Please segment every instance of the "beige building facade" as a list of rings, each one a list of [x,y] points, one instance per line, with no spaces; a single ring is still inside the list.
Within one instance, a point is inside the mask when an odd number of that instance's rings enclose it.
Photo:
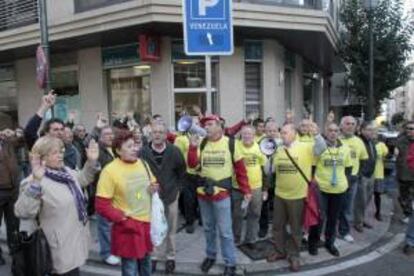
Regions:
[[[235,50],[233,56],[212,57],[212,92],[206,90],[204,57],[187,57],[183,50],[181,0],[116,0],[112,1],[94,0],[47,0],[51,57],[52,86],[59,95],[54,114],[65,120],[70,116],[75,116],[75,121],[84,123],[88,127],[93,126],[98,111],[111,116],[135,112],[141,120],[148,114],[160,114],[172,128],[182,111],[190,111],[192,105],[199,105],[206,112],[220,113],[230,125],[254,112],[265,118],[274,116],[279,124],[283,123],[285,110],[291,107],[299,120],[305,114],[312,113],[315,120],[322,122],[330,106],[330,78],[337,68],[338,26],[337,12],[341,1],[309,0],[293,0],[233,1],[234,14]],[[39,25],[34,21],[17,27],[3,19],[0,23],[0,112],[10,115],[23,126],[35,112],[43,92],[37,87],[35,50],[40,41]],[[160,60],[155,62],[143,61],[139,49],[139,37],[143,34],[159,39]],[[37,1],[24,0],[29,3]]]

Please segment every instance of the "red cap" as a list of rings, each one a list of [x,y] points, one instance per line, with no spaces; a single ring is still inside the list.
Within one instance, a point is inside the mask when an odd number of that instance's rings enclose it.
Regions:
[[[217,115],[211,114],[213,115],[209,115],[204,117],[200,120],[201,127],[202,126],[204,127],[206,122],[211,121],[221,122],[223,119]]]

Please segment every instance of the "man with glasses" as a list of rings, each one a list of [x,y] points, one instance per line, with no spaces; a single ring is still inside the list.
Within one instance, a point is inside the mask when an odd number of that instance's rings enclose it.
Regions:
[[[342,118],[340,125],[341,131],[341,135],[340,139],[343,144],[348,146],[350,149],[352,168],[352,172],[349,178],[349,186],[345,198],[342,211],[340,211],[338,233],[339,231],[339,237],[349,242],[353,242],[354,240],[350,233],[350,225],[352,218],[353,208],[360,175],[360,162],[364,160],[368,159],[368,154],[362,140],[355,135],[356,129],[356,119],[351,116],[346,116]]]
[[[410,121],[405,124],[404,129],[404,133],[398,138],[397,143],[398,154],[396,163],[397,175],[397,179],[399,186],[399,191],[400,195],[399,200],[405,216],[403,220],[407,224],[409,219],[413,212],[412,206],[412,202],[414,194],[414,174],[409,170],[407,162],[407,158],[408,150],[410,146],[414,141],[414,121]]]

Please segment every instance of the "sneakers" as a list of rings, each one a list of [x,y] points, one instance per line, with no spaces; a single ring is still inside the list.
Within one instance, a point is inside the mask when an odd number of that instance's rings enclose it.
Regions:
[[[121,261],[119,257],[112,255],[108,256],[105,260],[104,258],[104,263],[108,265],[115,266],[119,265]]]
[[[340,255],[339,251],[335,245],[331,245],[325,244],[325,247],[330,254],[336,257],[339,257]]]
[[[364,232],[363,225],[355,225],[354,228],[357,232],[361,233]]]
[[[405,224],[408,224],[409,222],[409,217],[404,217],[406,218],[401,219],[401,222]]]
[[[349,234],[344,235],[346,236],[339,236],[339,238],[347,242],[352,243],[354,242],[354,238]]]
[[[363,227],[368,229],[372,229],[374,227],[372,225],[366,222],[364,222],[363,225]]]

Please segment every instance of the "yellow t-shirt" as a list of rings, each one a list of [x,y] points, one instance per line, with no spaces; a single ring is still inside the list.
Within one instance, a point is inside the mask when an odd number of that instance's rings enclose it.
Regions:
[[[235,146],[243,159],[246,167],[248,180],[249,185],[252,190],[261,188],[263,184],[262,181],[262,168],[266,163],[267,160],[265,155],[261,152],[259,147],[257,143],[253,143],[253,146],[247,147],[239,140],[237,140]],[[233,187],[238,188],[237,180],[233,179]]]
[[[176,137],[174,144],[179,149],[183,156],[185,160],[186,164],[187,164],[187,160],[190,142],[188,137],[186,136],[188,135],[181,135]],[[193,168],[191,168],[187,165],[187,173],[195,175],[196,173],[197,175],[197,170]]]
[[[375,179],[384,179],[384,159],[387,155],[389,151],[387,146],[382,142],[378,142],[376,145],[377,157],[374,174]]]
[[[255,135],[254,141],[257,143],[261,143],[260,142],[265,136],[265,134],[259,136]]]
[[[118,158],[116,158],[103,169],[100,175],[96,195],[103,198],[112,199],[113,207],[117,208],[129,216],[139,221],[148,222],[150,221],[151,208],[151,196],[148,190],[150,183],[156,181],[149,167],[147,167],[150,174],[150,179],[142,161],[140,160],[132,164],[125,163]]]
[[[296,139],[300,142],[306,143],[310,143],[314,144],[315,143],[315,139],[314,136],[310,135],[301,135],[297,134]]]
[[[281,198],[291,200],[304,198],[307,196],[308,184],[286,154],[284,146],[278,148],[273,158],[274,170],[276,174],[276,185],[275,194]],[[295,141],[288,150],[293,159],[302,170],[309,181],[311,179],[312,169],[312,165],[314,161],[313,146],[311,143],[306,143]]]
[[[340,139],[343,144],[348,146],[350,150],[351,154],[352,168],[353,166],[352,172],[353,177],[359,173],[360,165],[360,161],[363,160],[367,160],[369,157],[368,153],[365,146],[363,142],[360,138],[356,136],[351,136],[353,137],[347,138],[343,137]]]
[[[348,188],[348,183],[345,172],[345,168],[352,167],[352,164],[349,146],[343,145],[338,147],[329,147],[318,157],[316,165],[316,171],[315,178],[318,183],[320,190],[326,193],[337,194],[345,192]],[[337,182],[335,186],[332,185],[333,167],[334,162],[336,162],[336,170]]]
[[[220,181],[233,176],[233,165],[230,151],[229,142],[229,137],[224,136],[217,141],[211,142],[207,142],[203,150],[200,154],[200,162],[201,168],[200,173],[201,177],[204,177],[212,179],[216,181]],[[235,146],[234,159],[234,163],[242,159],[238,149]],[[215,190],[214,194],[217,194],[222,191],[227,191],[223,188],[217,187],[215,185],[214,190]],[[198,187],[197,190],[198,193],[204,195],[203,187]]]

